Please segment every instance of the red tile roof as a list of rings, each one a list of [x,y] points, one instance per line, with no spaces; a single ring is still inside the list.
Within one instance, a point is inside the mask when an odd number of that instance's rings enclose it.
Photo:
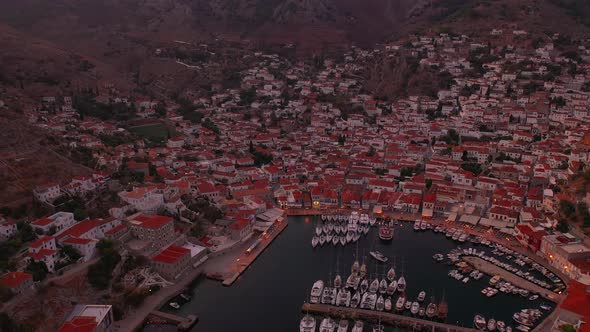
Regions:
[[[89,232],[94,228],[97,227],[103,223],[103,220],[99,219],[89,220],[82,221],[74,225],[57,236],[59,240],[60,239],[70,236],[73,237],[80,237],[85,234]]]
[[[105,233],[106,235],[110,235],[115,234],[118,232],[127,228],[127,226],[123,224],[121,224],[106,232]]]
[[[248,220],[241,219],[236,221],[230,225],[230,229],[239,231],[240,230],[241,230],[248,226],[249,223]]]
[[[63,324],[57,332],[94,332],[97,326],[96,318],[92,317],[77,316],[70,321]]]
[[[49,218],[40,218],[42,219],[38,219],[32,222],[33,225],[40,226],[45,226],[50,224],[54,222],[54,220]]]
[[[74,237],[70,237],[64,241],[64,243],[75,244],[87,244],[93,241],[90,239]]]
[[[33,279],[31,274],[18,271],[15,272],[10,272],[1,277],[0,278],[0,285],[1,285],[7,288],[12,288],[16,287],[20,285],[29,279]]]
[[[170,264],[176,263],[179,259],[188,254],[190,254],[190,250],[179,246],[171,245],[163,251],[157,255],[152,258],[151,260],[165,263]]]
[[[33,242],[28,246],[31,248],[38,248],[42,246],[45,243],[52,240],[54,238],[51,236],[45,236],[41,238],[40,238]]]
[[[169,223],[173,221],[173,218],[165,216],[158,216],[160,215],[150,216],[151,217],[141,215],[135,218],[136,221],[140,221],[141,223],[139,226],[147,228],[151,228],[153,229],[160,228]]]

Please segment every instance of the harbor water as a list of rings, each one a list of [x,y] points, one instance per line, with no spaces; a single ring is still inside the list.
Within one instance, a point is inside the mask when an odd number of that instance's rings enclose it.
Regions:
[[[320,217],[290,217],[289,226],[231,287],[225,287],[219,282],[201,278],[195,284],[192,300],[177,310],[165,306],[162,310],[186,315],[195,314],[199,316],[199,322],[191,331],[198,332],[275,331],[298,331],[302,304],[308,300],[312,284],[320,278],[329,284],[337,272],[346,280],[357,251],[357,245],[312,247],[310,242]],[[469,243],[459,243],[432,231],[414,232],[411,223],[403,223],[396,226],[393,240],[385,243],[377,238],[377,228],[373,227],[368,235],[362,237],[358,244],[359,260],[367,262],[368,274],[373,277],[377,274],[381,279],[394,262],[397,278],[402,272],[407,282],[406,296],[410,300],[415,300],[422,289],[427,293],[424,307],[433,295],[437,304],[443,295],[450,309],[446,323],[472,327],[475,314],[504,321],[509,325],[516,326],[512,320],[512,314],[524,308],[538,308],[542,300],[530,301],[524,297],[500,293],[491,298],[481,294],[481,290],[489,286],[489,275],[479,280],[472,280],[465,284],[448,276],[449,269],[455,268],[435,261],[432,256],[437,253],[445,254],[458,246],[490,250],[486,247]],[[390,258],[386,264],[378,263],[369,256],[369,251],[377,249]],[[385,331],[394,331],[393,327],[388,327]],[[370,324],[365,324],[366,331]]]

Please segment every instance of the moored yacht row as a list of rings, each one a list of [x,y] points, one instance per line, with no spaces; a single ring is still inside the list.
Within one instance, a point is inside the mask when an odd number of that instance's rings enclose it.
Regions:
[[[335,319],[329,317],[325,317],[320,320],[315,320],[317,319],[307,313],[301,320],[300,325],[300,332],[315,332],[317,329],[317,322],[320,321],[319,328],[319,332],[345,332],[349,331],[349,326],[351,332],[365,332],[365,322],[361,320],[356,320],[352,324],[346,319],[340,319],[337,323]],[[383,332],[384,329],[382,324],[378,323],[378,324],[373,325],[370,331],[375,332]]]
[[[358,241],[362,235],[368,235],[370,228],[377,221],[365,214],[358,214],[358,212],[353,211],[350,216],[340,215],[322,215],[323,223],[318,223],[315,229],[315,233],[312,239],[312,247],[322,246],[325,244],[340,245],[344,245]]]

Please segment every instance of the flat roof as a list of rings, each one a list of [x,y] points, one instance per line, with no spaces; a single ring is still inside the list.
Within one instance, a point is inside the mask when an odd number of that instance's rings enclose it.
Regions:
[[[579,253],[590,252],[590,248],[589,248],[584,245],[580,243],[573,243],[575,244],[570,244],[562,246],[561,248],[565,251],[569,253]]]

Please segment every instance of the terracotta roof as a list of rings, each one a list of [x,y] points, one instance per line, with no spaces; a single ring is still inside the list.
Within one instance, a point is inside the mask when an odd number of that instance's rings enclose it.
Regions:
[[[153,229],[160,228],[165,225],[173,221],[173,218],[165,216],[161,216],[157,215],[153,216],[150,217],[141,215],[135,218],[136,221],[140,221],[141,222],[140,227],[151,228]]]
[[[50,241],[54,238],[51,236],[45,236],[41,238],[40,238],[33,242],[28,246],[31,248],[36,248],[40,247],[45,243]]]
[[[172,264],[176,262],[185,255],[190,254],[190,250],[179,246],[171,245],[163,251],[157,255],[152,258],[153,261],[164,262],[162,263]]]
[[[17,271],[15,272],[10,272],[1,277],[0,278],[0,285],[1,285],[7,288],[12,288],[16,287],[20,285],[29,279],[32,279],[32,275],[28,273]]]
[[[63,324],[57,332],[94,332],[97,326],[96,318],[92,317],[78,316]]]

